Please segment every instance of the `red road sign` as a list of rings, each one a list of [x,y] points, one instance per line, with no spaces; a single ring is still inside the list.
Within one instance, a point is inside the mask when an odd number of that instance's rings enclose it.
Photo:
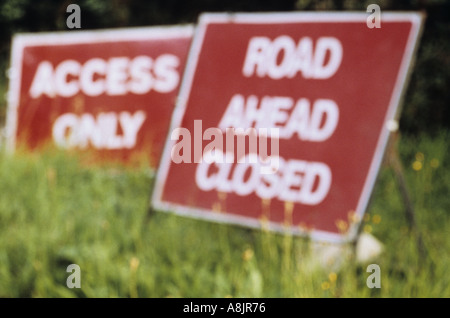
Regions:
[[[169,136],[158,173],[153,202],[156,208],[194,217],[255,227],[267,226],[274,231],[287,231],[321,240],[344,241],[353,239],[365,210],[375,181],[389,135],[386,124],[397,116],[399,102],[420,31],[422,15],[414,13],[382,13],[380,29],[370,29],[366,23],[369,13],[285,13],[279,14],[205,14],[201,16],[191,50],[171,129],[181,128],[177,133]],[[263,174],[258,164],[250,163],[249,156],[237,164],[236,144],[227,145],[225,136],[219,154],[231,152],[232,164],[206,152],[205,147],[212,142],[211,134],[201,134],[216,126],[225,134],[227,128],[246,129],[279,128],[279,169],[273,174]],[[182,139],[183,131],[192,133],[192,152],[179,152]],[[249,145],[245,150],[247,154],[251,152]]]
[[[11,149],[18,147],[36,148],[50,143],[61,148],[87,149],[93,151],[99,158],[116,160],[128,162],[132,160],[146,158],[152,167],[156,167],[160,159],[179,87],[193,33],[193,26],[178,26],[174,27],[155,27],[94,31],[29,34],[19,34],[14,37],[11,59],[10,86],[7,120],[7,145]]]

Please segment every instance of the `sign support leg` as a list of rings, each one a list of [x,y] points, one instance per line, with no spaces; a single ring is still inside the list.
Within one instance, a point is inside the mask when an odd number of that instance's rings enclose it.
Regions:
[[[391,167],[405,208],[405,215],[408,225],[409,231],[413,233],[416,237],[418,250],[421,258],[425,257],[427,254],[425,246],[423,240],[422,236],[417,226],[416,218],[413,204],[407,186],[407,184],[403,170],[403,166],[400,159],[397,146],[399,141],[400,135],[399,131],[397,129],[392,132],[389,148],[388,146],[387,161],[388,165]]]

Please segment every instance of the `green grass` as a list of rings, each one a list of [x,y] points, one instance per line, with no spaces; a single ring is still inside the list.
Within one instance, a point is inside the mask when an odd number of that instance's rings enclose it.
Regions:
[[[356,264],[351,258],[345,259],[342,267],[334,271],[314,265],[307,239],[191,219],[160,212],[149,214],[148,209],[152,180],[151,174],[145,168],[97,167],[82,165],[76,156],[60,153],[0,155],[0,297],[357,297],[450,297],[450,275],[446,272],[450,267],[450,201],[449,194],[450,182],[448,148],[449,133],[443,132],[439,137],[402,138],[399,148],[416,214],[418,227],[427,248],[427,255],[422,256],[418,253],[414,233],[409,232],[400,195],[391,170],[383,165],[364,224],[364,229],[373,233],[385,246],[385,252],[372,262],[381,265],[381,289],[370,289],[366,286],[367,264]],[[67,266],[74,263],[81,267],[81,289],[66,288]]]

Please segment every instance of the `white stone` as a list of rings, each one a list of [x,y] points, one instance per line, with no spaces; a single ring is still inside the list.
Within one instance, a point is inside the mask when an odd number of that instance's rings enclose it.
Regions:
[[[356,246],[356,261],[360,263],[367,263],[371,261],[382,253],[384,249],[382,243],[378,240],[372,235],[368,233],[362,233],[359,237]]]

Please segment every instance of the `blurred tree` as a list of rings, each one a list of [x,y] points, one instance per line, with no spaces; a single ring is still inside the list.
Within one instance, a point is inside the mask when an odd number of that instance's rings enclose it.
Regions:
[[[366,1],[352,0],[229,0],[225,1],[213,0],[152,0],[148,1],[132,0],[112,0],[108,1],[94,0],[46,0],[42,1],[22,0],[0,0],[0,85],[6,81],[4,70],[7,68],[12,35],[18,32],[30,32],[68,30],[65,23],[67,16],[66,9],[69,4],[76,3],[81,7],[81,29],[115,28],[120,27],[190,23],[195,23],[200,12],[244,12],[281,11],[356,10],[365,12],[368,5],[372,3],[378,4],[382,11],[401,11],[421,10],[428,14],[419,48],[415,67],[405,97],[400,125],[402,131],[412,134],[425,132],[432,134],[443,128],[450,128],[450,113],[449,109],[450,99],[449,81],[450,73],[450,0],[370,0]]]

